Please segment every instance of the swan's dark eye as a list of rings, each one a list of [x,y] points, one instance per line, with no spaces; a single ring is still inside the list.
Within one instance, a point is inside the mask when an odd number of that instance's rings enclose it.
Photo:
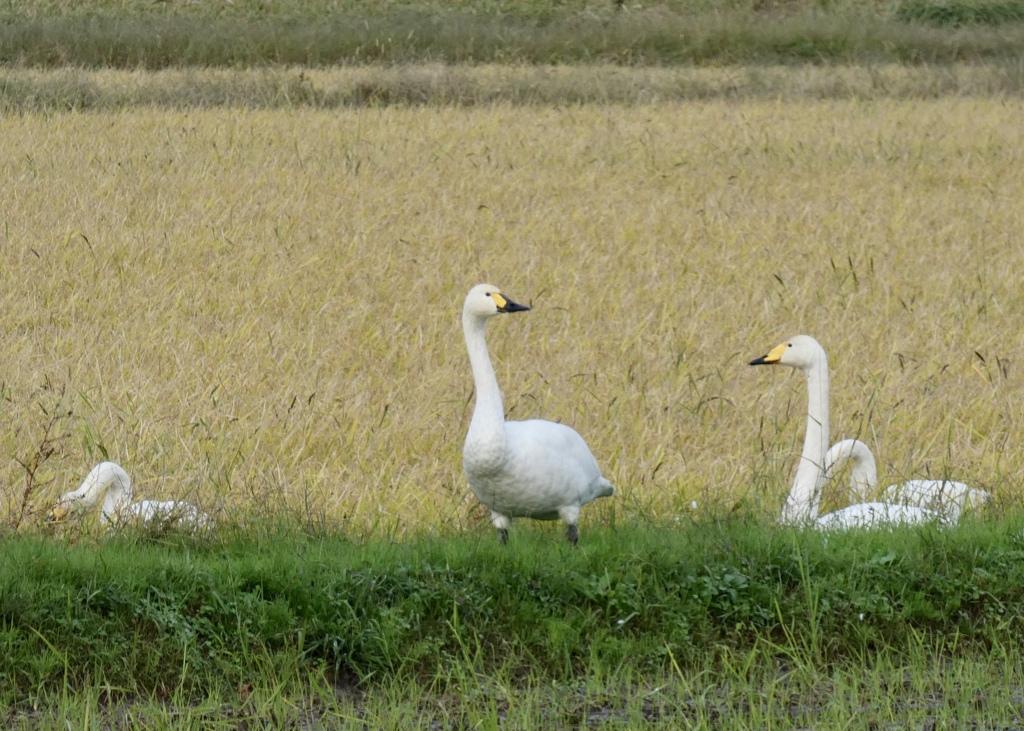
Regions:
[[[789,343],[787,347],[793,347],[793,344],[791,343]]]

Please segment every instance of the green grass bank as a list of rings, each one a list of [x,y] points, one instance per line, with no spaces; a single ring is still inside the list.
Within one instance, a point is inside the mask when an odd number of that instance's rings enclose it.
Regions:
[[[30,3],[13,0],[0,6],[0,64],[37,68],[63,67],[153,69],[176,67],[327,66],[361,64],[559,64],[604,63],[635,66],[810,63],[1019,63],[1024,45],[1024,4],[1019,0],[910,0],[897,4],[754,0],[644,3],[632,2],[497,2],[478,0],[458,3],[282,2],[111,2],[96,0],[75,4],[59,2]]]
[[[1019,653],[1024,639],[1024,543],[1018,523],[970,522],[954,530],[906,529],[891,533],[819,535],[739,521],[585,529],[578,550],[569,548],[554,529],[517,527],[507,548],[498,545],[490,531],[449,537],[424,537],[401,543],[352,543],[340,536],[248,533],[207,539],[131,535],[72,543],[40,537],[6,537],[0,557],[0,695],[9,710],[28,697],[101,686],[114,698],[174,693],[191,703],[216,693],[233,697],[256,678],[278,677],[298,667],[339,687],[377,687],[398,681],[438,688],[457,666],[469,674],[568,683],[602,669],[654,677],[691,676],[724,659],[762,654],[773,662],[826,668],[886,653],[907,655],[923,648],[963,656]]]

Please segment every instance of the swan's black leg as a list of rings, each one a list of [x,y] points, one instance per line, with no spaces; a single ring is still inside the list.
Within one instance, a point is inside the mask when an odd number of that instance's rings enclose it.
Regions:
[[[569,542],[574,546],[578,543],[578,529],[575,524],[571,524],[567,526],[566,532],[566,536]]]
[[[508,530],[504,528],[500,528],[498,531],[498,540],[501,545],[506,545],[508,541]]]

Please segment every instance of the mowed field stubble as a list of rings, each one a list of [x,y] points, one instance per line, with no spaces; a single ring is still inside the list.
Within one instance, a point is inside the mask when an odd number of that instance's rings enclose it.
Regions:
[[[280,513],[328,523],[362,536],[490,528],[487,515],[467,489],[460,456],[474,395],[459,319],[469,286],[488,280],[534,310],[492,321],[487,336],[510,419],[539,417],[569,423],[585,437],[619,495],[584,509],[587,522],[673,517],[698,511],[778,513],[803,436],[807,388],[798,373],[747,368],[746,362],[793,333],[814,334],[831,356],[833,439],[856,435],[876,450],[882,486],[900,477],[951,476],[995,492],[995,510],[1019,505],[1024,473],[1024,287],[1024,106],[1019,99],[948,98],[934,101],[750,101],[641,105],[425,107],[255,111],[236,109],[27,114],[0,117],[0,344],[3,354],[0,460],[4,518],[37,526],[46,507],[104,457],[121,462],[135,479],[136,498],[188,497],[227,520],[247,521]],[[846,489],[833,489],[823,507],[841,506]]]

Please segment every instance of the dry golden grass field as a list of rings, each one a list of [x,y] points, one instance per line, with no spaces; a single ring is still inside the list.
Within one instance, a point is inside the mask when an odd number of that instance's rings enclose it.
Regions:
[[[489,280],[534,310],[490,322],[488,339],[510,418],[541,417],[570,423],[584,436],[620,494],[584,510],[583,523],[686,514],[693,499],[705,510],[778,512],[804,435],[805,383],[795,371],[748,368],[746,362],[795,332],[815,334],[831,356],[833,439],[858,435],[876,451],[882,485],[902,476],[951,475],[996,492],[995,510],[1019,507],[1024,473],[1024,109],[1021,99],[951,98],[922,101],[720,101],[642,105],[405,107],[317,110],[124,111],[0,116],[0,350],[3,354],[0,447],[1,517],[15,525],[28,491],[23,527],[38,525],[45,507],[107,455],[133,474],[137,498],[190,497],[217,513],[246,520],[285,509],[366,535],[490,527],[461,473],[461,446],[472,405],[472,384],[460,327],[462,299],[472,284]],[[838,489],[826,494],[826,507],[841,504]]]

